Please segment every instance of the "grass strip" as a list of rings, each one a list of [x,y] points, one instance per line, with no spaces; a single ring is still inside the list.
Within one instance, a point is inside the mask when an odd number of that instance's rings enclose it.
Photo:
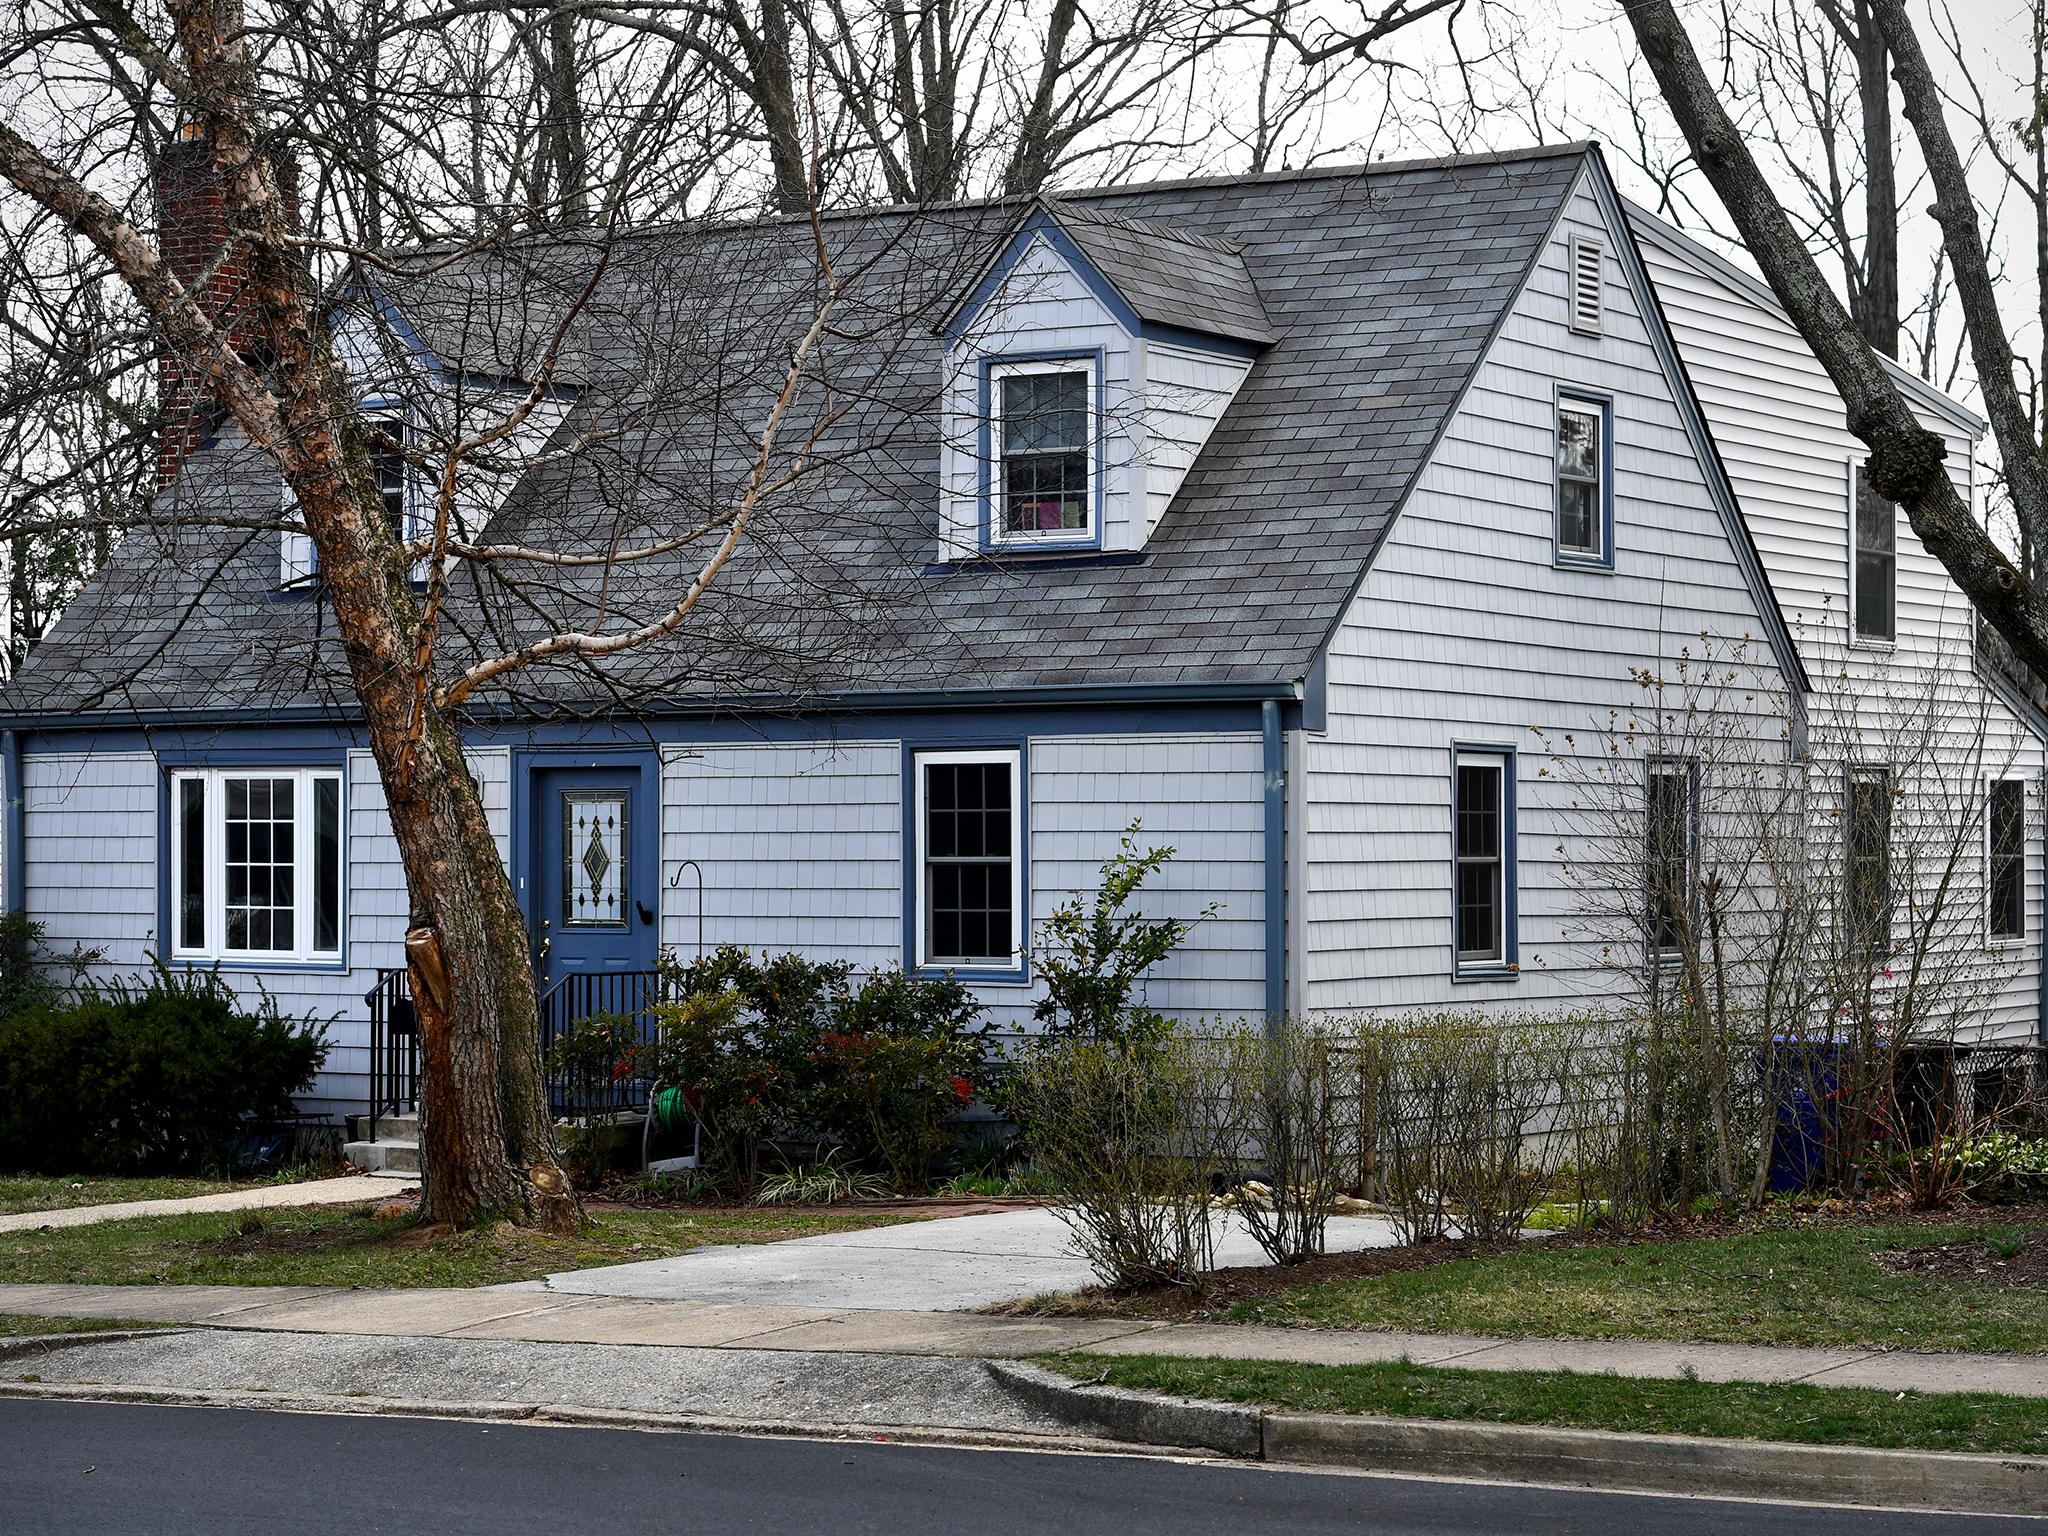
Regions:
[[[1535,1241],[1513,1252],[1388,1274],[1324,1282],[1238,1304],[1227,1314],[1231,1321],[1538,1337],[1623,1338],[1971,1351],[2048,1352],[2048,1295],[2034,1287],[1894,1271],[1876,1257],[1886,1251],[1962,1241],[2012,1242],[2024,1229],[1989,1222],[1949,1227],[1793,1227],[1718,1237],[1623,1244],[1549,1246]]]
[[[669,1257],[706,1245],[759,1243],[879,1226],[916,1218],[873,1209],[828,1212],[716,1207],[604,1212],[592,1216],[584,1233],[565,1238],[504,1225],[463,1232],[422,1228],[412,1216],[375,1220],[374,1204],[141,1218],[66,1229],[0,1234],[0,1283],[310,1285],[380,1288],[470,1287],[528,1279],[568,1270]]]
[[[1491,1372],[1400,1363],[1337,1366],[1261,1361],[1074,1354],[1047,1358],[1039,1363],[1067,1375],[1130,1389],[1308,1412],[1543,1426],[1799,1443],[2008,1454],[2048,1454],[2048,1400],[1970,1393],[1940,1394],[1786,1384],[1719,1383],[1562,1372]]]
[[[80,1318],[0,1313],[0,1338],[69,1334],[80,1334],[165,1326],[119,1318]]]

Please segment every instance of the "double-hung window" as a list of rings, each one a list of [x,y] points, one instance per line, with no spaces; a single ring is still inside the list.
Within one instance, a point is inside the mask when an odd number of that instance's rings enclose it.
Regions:
[[[1454,960],[1460,971],[1504,969],[1513,962],[1512,913],[1514,885],[1512,836],[1513,786],[1509,771],[1512,755],[1504,752],[1459,751],[1455,757],[1453,813],[1454,913]]]
[[[1847,770],[1845,817],[1846,890],[1844,937],[1851,953],[1875,958],[1890,950],[1892,778],[1889,766],[1852,766]]]
[[[1089,358],[997,364],[990,371],[993,457],[990,541],[997,544],[1088,543],[1096,536],[1094,363]]]
[[[1021,753],[1014,749],[921,752],[914,754],[916,901],[915,959],[923,967],[1012,969],[1023,964],[1023,837]]]
[[[385,520],[396,540],[403,545],[412,538],[415,520],[411,512],[415,478],[405,457],[405,448],[411,441],[403,414],[385,411],[365,415],[362,419],[370,467]],[[288,531],[283,537],[279,585],[289,587],[309,584],[317,573],[317,556],[310,536]],[[287,516],[296,514],[298,503],[287,485],[283,489],[283,509]],[[416,569],[414,575],[417,580],[423,573]]]
[[[170,952],[174,958],[263,961],[313,961],[339,958],[342,949],[343,851],[342,775],[335,769],[260,768],[244,770],[198,769],[173,771],[170,783]]]
[[[1611,511],[1608,494],[1608,414],[1605,404],[1592,399],[1561,395],[1557,404],[1555,453],[1556,473],[1555,541],[1558,558],[1566,562],[1604,564],[1611,558]]]
[[[1887,645],[1896,641],[1896,538],[1897,506],[1867,486],[1861,466],[1850,466],[1851,504],[1850,598],[1852,635],[1857,641]]]
[[[1652,953],[1659,960],[1678,959],[1684,952],[1692,909],[1696,840],[1697,778],[1691,763],[1673,759],[1654,759],[1648,764],[1645,857],[1647,930]]]
[[[2026,867],[2026,793],[2024,780],[2009,779],[1992,782],[1988,790],[1986,820],[1987,880],[1987,936],[1993,943],[2023,940],[2026,933],[2025,889]]]

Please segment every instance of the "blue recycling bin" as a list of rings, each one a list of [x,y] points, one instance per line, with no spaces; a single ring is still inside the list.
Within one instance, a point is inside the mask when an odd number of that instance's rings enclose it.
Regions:
[[[1808,1189],[1824,1175],[1834,1133],[1832,1103],[1838,1093],[1843,1047],[1839,1041],[1776,1036],[1759,1060],[1772,1122],[1772,1141],[1768,1178],[1772,1192],[1795,1193]]]

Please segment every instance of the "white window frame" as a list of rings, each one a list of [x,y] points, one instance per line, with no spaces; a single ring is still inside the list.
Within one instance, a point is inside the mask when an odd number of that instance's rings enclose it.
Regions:
[[[1984,794],[1984,825],[1983,840],[1985,883],[1985,943],[1993,948],[2023,945],[2027,942],[2028,852],[2027,804],[2026,780],[2020,776],[2008,774],[1986,779]],[[1996,791],[2007,785],[2015,786],[2020,796],[2020,927],[2017,933],[1998,933],[1992,929],[1996,865],[1993,838],[1993,798]]]
[[[1018,970],[1023,965],[1025,911],[1024,864],[1024,821],[1022,754],[1019,748],[919,750],[912,753],[914,874],[915,882],[913,951],[919,969],[944,969],[970,972]],[[936,957],[930,953],[930,924],[927,801],[927,767],[944,764],[993,764],[1007,765],[1011,784],[1011,919],[1010,954],[1005,958]]]
[[[165,843],[169,862],[166,949],[172,959],[240,964],[298,963],[326,964],[340,961],[346,948],[348,811],[346,778],[341,768],[249,765],[218,768],[177,768],[169,776],[169,834]],[[293,931],[299,942],[290,949],[230,949],[226,942],[226,889],[225,783],[235,779],[294,780]],[[317,948],[314,943],[314,784],[324,780],[336,784],[336,942],[331,948]],[[185,845],[180,786],[193,780],[203,783],[205,943],[196,947],[183,944],[182,888]]]
[[[1551,450],[1553,555],[1557,564],[1604,569],[1612,568],[1614,544],[1612,493],[1612,427],[1610,402],[1603,398],[1561,387],[1555,395]],[[1593,480],[1595,516],[1594,539],[1591,548],[1563,544],[1564,487],[1568,480],[1559,467],[1558,458],[1562,435],[1562,416],[1567,413],[1592,416],[1595,421],[1596,462]],[[1570,483],[1587,483],[1573,479]]]
[[[1508,843],[1513,789],[1512,754],[1477,748],[1458,750],[1453,758],[1451,848],[1451,943],[1455,973],[1489,975],[1501,973],[1514,962],[1509,950],[1510,883],[1515,878]],[[1463,859],[1458,850],[1458,820],[1462,805],[1460,777],[1467,767],[1489,770],[1497,777],[1494,904],[1491,954],[1467,952],[1460,948],[1458,927],[1459,877]]]
[[[1846,552],[1847,580],[1847,611],[1845,615],[1849,643],[1856,647],[1884,651],[1896,649],[1900,618],[1899,590],[1900,544],[1898,530],[1900,508],[1892,503],[1891,601],[1892,633],[1890,638],[1865,635],[1858,629],[1858,506],[1863,465],[1852,458],[1848,462]]]
[[[1097,396],[1100,383],[1096,358],[1085,353],[1071,356],[997,362],[990,364],[988,411],[989,474],[984,515],[987,542],[991,546],[1092,546],[1100,538],[1101,457],[1097,413]],[[1003,437],[1002,384],[1007,379],[1024,375],[1070,373],[1080,371],[1084,376],[1087,482],[1084,498],[1086,522],[1080,530],[1009,532],[1006,527]]]

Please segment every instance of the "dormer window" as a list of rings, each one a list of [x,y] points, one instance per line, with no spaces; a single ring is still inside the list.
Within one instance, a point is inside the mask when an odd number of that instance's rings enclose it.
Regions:
[[[386,521],[397,541],[404,544],[410,537],[408,516],[410,477],[402,446],[406,440],[406,427],[402,417],[390,414],[368,416],[364,423],[368,433],[368,456],[384,508]]]
[[[995,364],[990,370],[993,460],[991,477],[990,542],[997,545],[1093,543],[1098,534],[1095,510],[1096,450],[1093,359],[1076,358]]]

